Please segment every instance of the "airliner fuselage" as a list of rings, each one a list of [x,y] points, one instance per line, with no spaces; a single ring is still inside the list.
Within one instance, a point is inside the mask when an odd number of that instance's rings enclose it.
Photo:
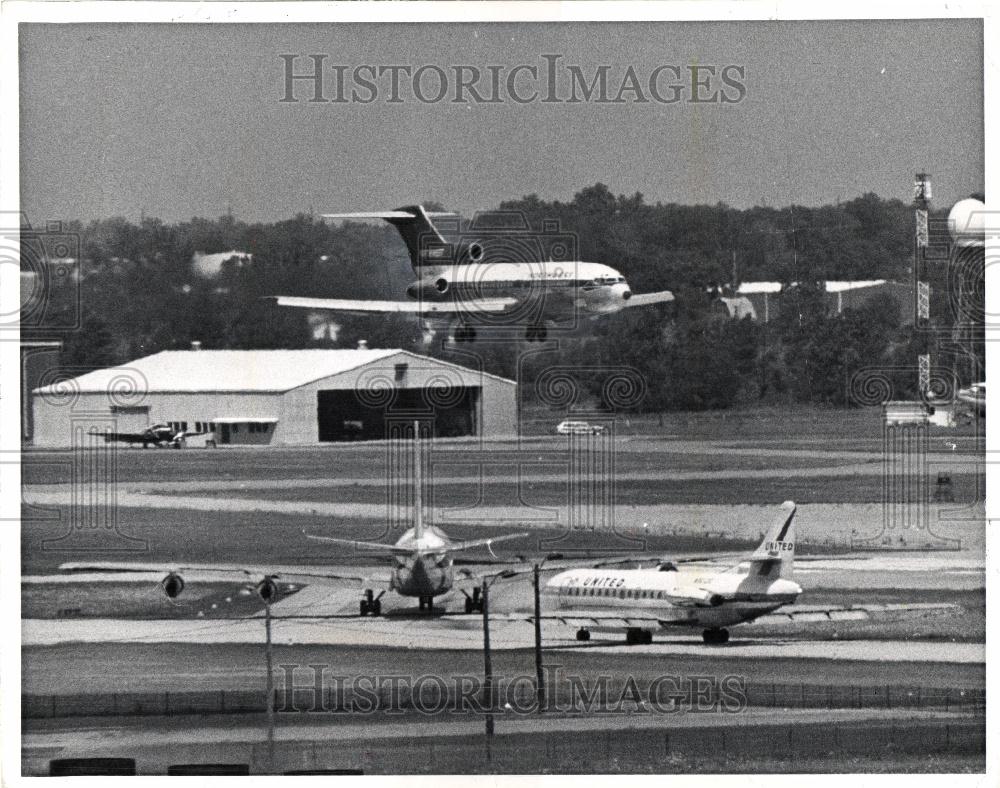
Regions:
[[[448,537],[439,529],[433,526],[424,526],[423,533],[418,536],[413,528],[404,533],[396,543],[396,547],[412,550],[412,554],[408,555],[397,553],[394,557],[394,564],[391,576],[390,589],[403,596],[427,598],[435,597],[445,593],[452,588],[454,581],[453,560],[444,549],[451,543]]]
[[[408,287],[407,296],[416,301],[471,303],[483,299],[511,299],[514,303],[510,310],[533,308],[539,312],[538,320],[558,319],[569,314],[575,309],[594,315],[615,313],[624,308],[632,293],[624,277],[616,270],[603,264],[579,262],[517,263],[489,262],[434,268]]]

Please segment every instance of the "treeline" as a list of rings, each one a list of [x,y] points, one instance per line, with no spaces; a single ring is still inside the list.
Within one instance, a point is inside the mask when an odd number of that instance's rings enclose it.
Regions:
[[[909,205],[869,194],[831,206],[735,209],[725,205],[647,204],[641,195],[616,196],[600,183],[582,190],[569,202],[546,202],[533,195],[498,206],[523,218],[540,239],[568,238],[578,259],[607,263],[623,272],[636,292],[670,289],[678,296],[675,304],[626,312],[590,323],[587,329],[560,339],[560,350],[520,356],[516,345],[473,344],[487,371],[520,378],[529,400],[539,376],[554,366],[591,370],[631,367],[645,380],[645,396],[633,406],[641,410],[721,408],[759,400],[849,403],[847,384],[854,370],[875,365],[914,367],[913,375],[899,377],[902,389],[914,378],[919,336],[900,322],[898,305],[875,300],[858,309],[829,315],[817,283],[827,279],[908,279],[912,262],[913,214]],[[342,328],[333,341],[301,310],[277,310],[261,298],[273,294],[398,299],[413,276],[403,244],[393,228],[376,224],[328,224],[318,217],[303,214],[273,224],[245,223],[228,216],[170,224],[147,217],[137,224],[120,218],[69,225],[80,238],[79,283],[83,330],[68,337],[62,363],[80,369],[106,366],[199,340],[205,348],[352,347],[363,337],[371,347],[403,347],[470,364],[467,345],[460,355],[439,340],[425,348],[419,324],[408,318],[336,317]],[[779,317],[768,324],[725,318],[708,289],[752,279],[798,283],[780,298]],[[231,259],[207,272],[192,264],[196,253],[247,252],[249,259]],[[600,376],[582,372],[581,384],[598,404],[606,394]]]

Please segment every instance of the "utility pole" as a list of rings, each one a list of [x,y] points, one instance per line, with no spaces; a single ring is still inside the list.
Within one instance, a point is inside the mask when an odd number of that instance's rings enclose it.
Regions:
[[[481,592],[482,596],[482,607],[484,654],[484,704],[486,711],[485,730],[488,762],[492,760],[491,744],[494,733],[493,706],[493,681],[489,621],[489,594],[490,582],[484,579]]]
[[[265,577],[258,585],[256,590],[258,595],[264,603],[265,611],[265,653],[266,685],[267,732],[268,748],[268,771],[273,773],[275,724],[274,692],[273,683],[273,668],[271,618],[271,603],[277,595],[277,587],[271,577]]]
[[[535,640],[534,647],[535,657],[536,679],[537,710],[540,712],[544,710],[545,704],[545,697],[544,676],[542,662],[542,649],[540,611],[540,564],[536,563],[533,568],[534,604],[534,632]]]
[[[515,573],[510,570],[505,570],[482,580],[481,591],[483,627],[484,665],[484,681],[483,696],[486,715],[485,727],[486,739],[487,761],[492,761],[492,738],[494,734],[494,722],[493,673],[490,634],[489,611],[489,589],[497,580],[512,577]]]
[[[542,566],[549,560],[562,558],[562,554],[551,553],[539,562],[534,563],[533,568],[534,623],[534,652],[535,658],[537,711],[541,712],[546,709],[546,701],[542,655],[541,605],[540,600],[540,574]]]

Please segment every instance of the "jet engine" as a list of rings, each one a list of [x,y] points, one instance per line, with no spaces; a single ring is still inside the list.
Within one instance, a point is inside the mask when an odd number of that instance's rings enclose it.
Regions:
[[[185,586],[183,579],[179,574],[171,572],[161,581],[161,585],[167,597],[171,599],[177,598],[182,592]]]
[[[449,292],[451,284],[449,280],[443,276],[424,279],[415,282],[408,286],[407,291],[407,295],[414,300],[430,300],[428,301],[440,300]]]
[[[618,312],[625,307],[625,303],[631,298],[632,293],[622,277],[602,277],[592,281],[582,288],[585,307],[588,312],[595,314],[610,314]]]

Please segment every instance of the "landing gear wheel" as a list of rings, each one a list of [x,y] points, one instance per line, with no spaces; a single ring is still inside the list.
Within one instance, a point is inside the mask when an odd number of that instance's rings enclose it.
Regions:
[[[476,331],[474,327],[461,324],[455,328],[454,339],[456,343],[473,342],[476,337]]]
[[[374,598],[374,592],[370,589],[365,589],[365,596],[360,603],[360,616],[366,616],[370,615],[376,617],[381,615],[381,604],[379,599]]]
[[[578,641],[585,642],[590,640],[591,634],[589,630],[581,628],[576,632],[576,638]]]
[[[427,596],[420,596],[419,599],[419,609],[423,611],[425,609],[429,612],[433,612],[433,597]]]
[[[703,639],[706,644],[723,644],[729,641],[729,634],[728,630],[724,628],[718,629],[708,629],[703,631]]]
[[[631,645],[648,644],[652,642],[652,633],[646,630],[639,628],[629,628],[626,632],[626,644]]]
[[[538,341],[539,342],[544,342],[547,337],[547,328],[543,325],[531,325],[527,327],[525,337],[528,342]]]
[[[475,586],[472,590],[472,596],[465,599],[465,611],[467,614],[474,613],[483,613],[483,607],[481,589]]]

